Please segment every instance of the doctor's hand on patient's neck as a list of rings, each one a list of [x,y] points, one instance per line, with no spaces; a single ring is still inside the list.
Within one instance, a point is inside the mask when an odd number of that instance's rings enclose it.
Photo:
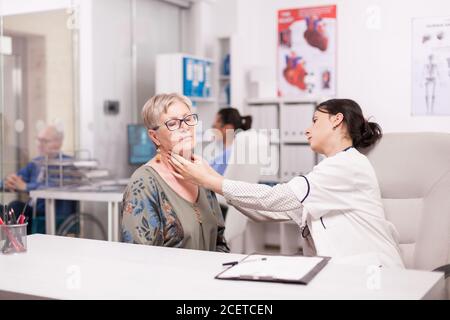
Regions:
[[[222,189],[222,185],[224,178],[209,166],[207,162],[197,155],[193,155],[192,160],[190,161],[179,155],[171,152],[171,158],[168,160],[175,170],[177,178],[184,180],[203,187],[221,195],[223,194]]]
[[[170,160],[171,160],[171,154],[173,153],[187,160],[191,160],[193,156],[193,151],[191,152],[183,152],[169,151],[161,150],[161,160],[159,164],[159,166],[161,166],[175,177],[178,179],[180,178],[179,173],[178,175],[176,169],[172,164]],[[186,181],[186,179],[181,179]]]

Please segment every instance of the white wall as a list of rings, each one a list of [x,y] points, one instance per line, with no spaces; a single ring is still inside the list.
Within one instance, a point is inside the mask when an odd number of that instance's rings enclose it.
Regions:
[[[98,159],[102,165],[121,178],[129,176],[130,171],[127,164],[127,137],[126,130],[127,126],[132,120],[134,111],[132,107],[131,68],[132,63],[131,46],[131,4],[129,0],[96,0],[91,2],[92,10],[92,46],[91,57],[92,87],[90,95],[92,100],[81,106],[86,113],[90,110],[94,113],[93,122],[84,123],[83,119],[81,134],[86,135],[86,139],[93,139],[93,144],[94,158]],[[116,100],[120,102],[120,113],[116,115],[105,115],[103,111],[104,100]]]
[[[72,0],[0,0],[0,14],[5,15],[10,15],[28,13],[35,12],[46,11],[69,8],[71,5]]]
[[[217,0],[216,6],[225,6],[228,2],[228,9],[216,10],[217,20],[223,23],[230,21],[234,26],[220,27],[218,33],[222,30],[235,31],[236,39],[234,63],[238,58],[241,68],[234,70],[233,81],[240,84],[233,86],[233,100],[236,105],[244,104],[246,96],[245,78],[248,70],[253,67],[267,66],[272,81],[268,81],[272,96],[276,98],[276,55],[277,33],[277,11],[281,9],[336,4],[338,16],[337,89],[338,97],[352,98],[360,103],[367,116],[373,116],[381,125],[385,132],[412,131],[437,131],[450,132],[450,117],[411,117],[411,18],[422,17],[450,15],[450,1],[446,0],[338,0],[334,1],[324,0],[240,0],[236,2],[227,0]],[[367,8],[376,4],[381,10],[381,28],[377,30],[367,29],[366,24],[368,16],[366,12]],[[223,14],[229,14],[228,20]]]
[[[206,0],[204,0],[193,2],[190,9],[190,13],[191,18],[190,22],[192,30],[192,34],[188,36],[193,45],[192,52],[195,55],[206,57],[213,57],[214,36],[213,27],[216,23],[213,17],[213,6],[214,2]]]
[[[161,1],[147,0],[136,0],[136,7],[135,39],[136,43],[136,80],[137,100],[136,113],[137,117],[135,122],[143,122],[140,116],[142,108],[147,100],[155,93],[155,74],[156,54],[179,52],[182,50],[181,31],[182,25],[181,18],[181,9],[173,5]]]
[[[236,32],[238,27],[237,22],[237,4],[238,0],[218,0],[212,5],[213,22],[212,29],[216,37],[227,37]]]

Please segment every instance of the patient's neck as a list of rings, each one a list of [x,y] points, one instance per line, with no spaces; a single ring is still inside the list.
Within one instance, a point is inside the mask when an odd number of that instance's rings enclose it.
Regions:
[[[170,185],[175,189],[175,191],[191,201],[191,202],[195,201],[196,197],[195,195],[192,199],[187,195],[185,193],[185,189],[190,189],[188,190],[194,189],[194,191],[198,189],[198,187],[194,185],[190,182],[181,180],[174,175],[176,172],[172,165],[169,162],[170,156],[168,152],[161,150],[161,161],[157,162],[154,158],[150,163],[153,168],[157,170],[161,177]],[[187,154],[179,154],[186,158]],[[192,151],[189,156],[189,160],[191,160]]]
[[[160,165],[161,165],[170,172],[172,173],[175,172],[174,168],[172,166],[169,162],[170,156],[169,152],[164,150],[161,150],[161,158]],[[193,153],[193,151],[187,151],[183,152],[177,153],[178,154],[187,160],[191,161]]]

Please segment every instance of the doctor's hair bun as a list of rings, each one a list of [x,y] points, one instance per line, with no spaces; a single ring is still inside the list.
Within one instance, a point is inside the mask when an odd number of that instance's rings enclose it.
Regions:
[[[345,124],[352,141],[355,148],[366,148],[376,143],[382,136],[382,128],[376,123],[367,121],[364,116],[361,108],[358,103],[350,99],[331,99],[320,104],[316,107],[316,111],[324,112],[333,115],[340,113],[343,115],[343,121]]]
[[[224,108],[220,110],[219,110],[218,114],[220,118],[223,125],[231,125],[233,126],[235,131],[237,130],[241,130],[246,131],[250,129],[251,129],[252,123],[252,117],[250,116],[241,116],[241,115],[237,109],[229,107],[230,108]]]
[[[242,117],[241,118],[241,129],[245,131],[251,129],[252,123],[252,116],[244,116]]]
[[[382,132],[381,128],[378,124],[374,122],[370,122],[366,121],[362,127],[361,130],[361,136],[358,141],[354,141],[354,144],[355,148],[366,148],[376,143],[382,136]]]

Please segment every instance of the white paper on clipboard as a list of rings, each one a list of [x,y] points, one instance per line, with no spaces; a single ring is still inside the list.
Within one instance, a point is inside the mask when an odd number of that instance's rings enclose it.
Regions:
[[[256,254],[247,257],[243,260],[224,271],[217,276],[217,279],[269,281],[280,282],[302,283],[306,284],[325,266],[329,259],[324,257],[285,256],[258,255]]]

